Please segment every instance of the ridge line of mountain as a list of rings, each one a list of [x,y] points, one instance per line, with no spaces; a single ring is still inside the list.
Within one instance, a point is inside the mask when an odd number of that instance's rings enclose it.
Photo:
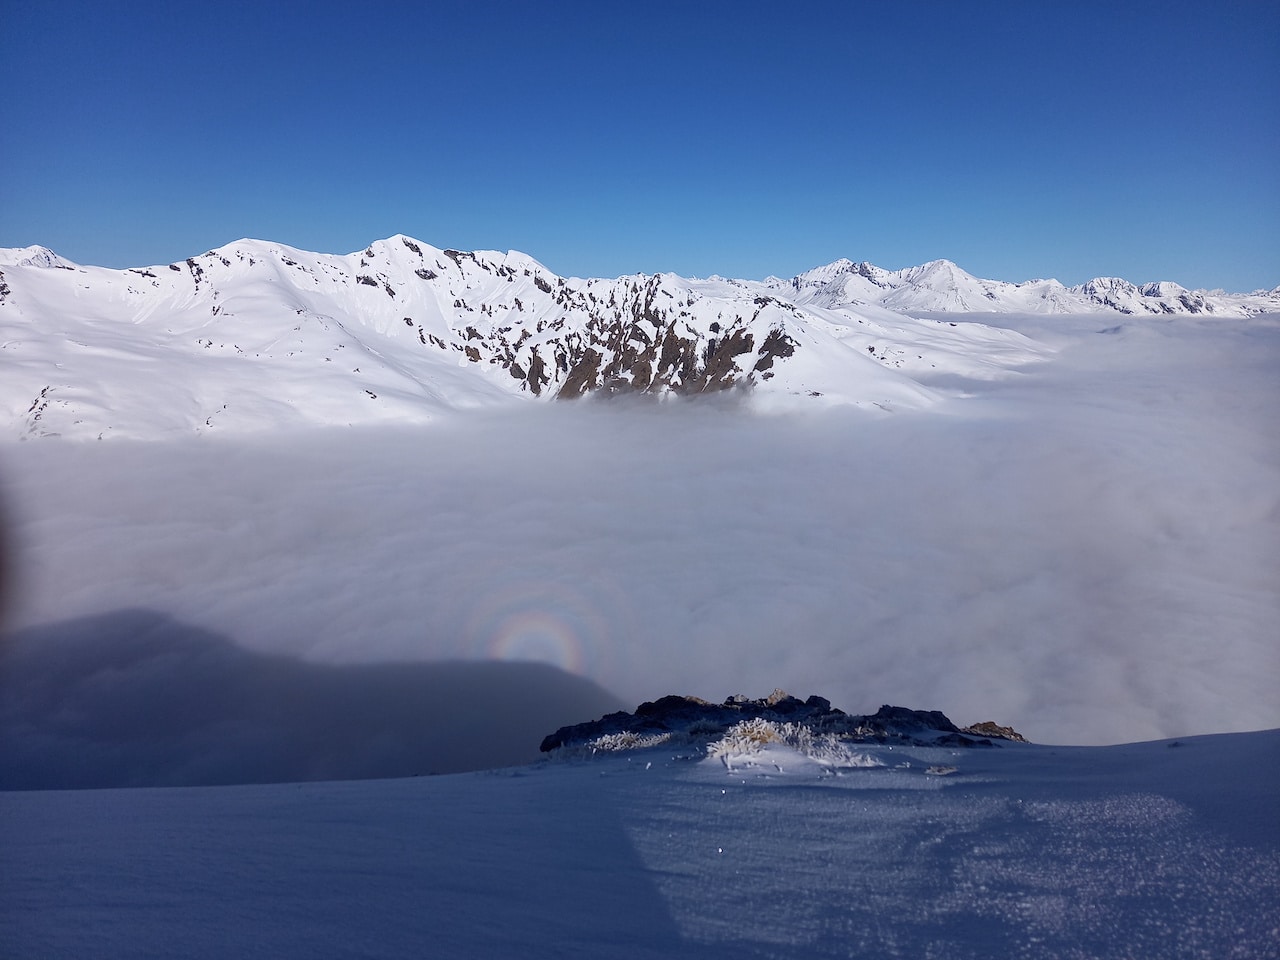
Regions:
[[[147,437],[174,432],[274,428],[289,424],[403,423],[431,419],[443,410],[489,406],[517,397],[570,399],[623,393],[661,397],[707,394],[750,395],[756,405],[855,405],[873,412],[930,406],[947,396],[938,383],[998,377],[1052,355],[1054,349],[1005,327],[945,316],[950,312],[1241,316],[1280,311],[1280,293],[1232,299],[1161,285],[1146,293],[1123,281],[1094,281],[1089,302],[1052,280],[1015,284],[978,280],[946,260],[895,272],[842,260],[786,280],[690,279],[667,273],[603,279],[562,278],[523,252],[445,250],[398,234],[349,255],[318,254],[267,241],[241,240],[177,263],[119,270],[75,264],[40,246],[0,251],[0,437],[7,422],[19,436]]]
[[[1116,276],[1097,276],[1078,284],[1066,285],[1053,278],[1033,278],[1020,281],[1006,281],[980,278],[969,273],[952,260],[943,258],[895,270],[884,268],[868,261],[855,261],[842,257],[786,279],[771,275],[761,280],[713,275],[707,278],[689,277],[668,272],[624,274],[614,278],[571,278],[603,280],[631,277],[677,276],[690,281],[720,281],[780,286],[820,282],[823,277],[843,274],[859,276],[882,288],[892,288],[898,285],[927,286],[926,280],[938,280],[939,274],[1000,288],[1028,288],[1044,285],[1073,293],[1102,297],[1113,291],[1135,291],[1145,297],[1165,297],[1183,294],[1230,298],[1276,297],[1280,306],[1280,285],[1267,289],[1233,292],[1218,288],[1187,288],[1174,281],[1163,280],[1138,283]],[[122,268],[100,267],[73,261],[40,244],[23,247],[0,248],[0,266],[37,266],[71,268],[91,267],[122,271],[135,271],[168,264],[152,264]],[[281,249],[304,254],[335,256],[356,256],[360,251],[344,254],[319,254],[276,241],[245,237],[211,249],[195,257],[213,257],[250,245]],[[478,250],[453,252],[529,261],[546,272],[552,272],[529,254],[514,250]],[[423,241],[400,233],[370,243],[366,251],[398,241],[436,249]],[[1170,313],[1166,309],[1152,312]]]

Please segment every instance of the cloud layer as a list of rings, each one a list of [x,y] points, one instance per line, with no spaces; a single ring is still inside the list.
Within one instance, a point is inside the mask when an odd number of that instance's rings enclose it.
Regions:
[[[1108,329],[1090,318],[1021,320],[1028,333],[1058,343],[1059,359],[1008,382],[962,385],[972,396],[929,412],[870,417],[858,410],[762,416],[741,408],[687,404],[563,404],[452,419],[420,428],[147,444],[30,444],[6,449],[3,466],[15,528],[13,625],[22,626],[136,606],[162,612],[256,651],[326,664],[535,659],[585,676],[631,703],[665,694],[819,693],[851,712],[887,702],[944,711],[960,723],[994,718],[1042,742],[1100,743],[1280,725],[1273,689],[1280,670],[1273,628],[1280,618],[1280,455],[1273,429],[1280,336],[1270,323],[1141,322]]]

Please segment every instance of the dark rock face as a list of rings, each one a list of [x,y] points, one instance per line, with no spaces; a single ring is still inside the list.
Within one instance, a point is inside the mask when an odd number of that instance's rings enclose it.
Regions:
[[[543,739],[540,750],[546,752],[591,741],[610,734],[629,733],[648,735],[669,732],[713,736],[740,722],[758,718],[775,722],[804,724],[815,732],[852,742],[895,743],[937,746],[993,746],[989,736],[1023,740],[1015,734],[1012,738],[980,729],[1007,730],[988,723],[961,731],[941,711],[921,711],[886,705],[871,716],[851,715],[831,706],[827,699],[814,695],[803,701],[776,689],[772,695],[758,700],[736,695],[717,705],[696,697],[671,695],[640,704],[632,714],[624,711],[607,714],[598,720],[563,727]]]
[[[686,326],[681,332],[665,313],[652,314],[647,303],[639,312],[642,319],[607,319],[593,314],[585,337],[567,337],[555,344],[566,371],[555,396],[570,400],[601,389],[611,393],[669,391],[678,395],[713,393],[748,384],[752,373],[772,365],[772,356],[790,356],[794,351],[793,342],[780,330],[773,331],[756,358],[754,336],[739,326],[718,338]],[[743,317],[734,317],[735,323],[746,322]]]
[[[720,305],[714,322],[698,311],[701,296],[658,275],[605,281],[567,281],[533,266],[524,270],[519,296],[509,298],[490,281],[499,276],[514,283],[515,270],[475,254],[446,250],[427,273],[433,286],[440,289],[442,303],[451,300],[458,317],[479,314],[475,323],[455,324],[457,340],[449,345],[473,362],[496,365],[521,382],[531,395],[570,400],[593,394],[649,393],[688,396],[749,387],[773,374],[774,363],[794,355],[798,343],[782,329],[783,318],[799,316],[796,306],[769,298],[729,300]]]
[[[1009,740],[1019,742],[1028,742],[1024,737],[1015,731],[1012,727],[999,725],[991,721],[984,721],[965,728],[960,732],[977,736]]]
[[[780,330],[773,330],[766,338],[759,352],[759,358],[754,368],[755,373],[767,371],[774,365],[774,358],[787,358],[794,354],[795,342]]]

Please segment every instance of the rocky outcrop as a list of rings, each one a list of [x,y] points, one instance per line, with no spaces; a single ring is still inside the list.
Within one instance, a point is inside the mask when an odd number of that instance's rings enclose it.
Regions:
[[[885,704],[873,715],[852,715],[832,706],[827,699],[813,695],[803,701],[777,689],[770,696],[756,700],[739,695],[716,704],[697,697],[669,695],[654,701],[641,703],[632,714],[622,711],[605,715],[598,720],[563,727],[543,739],[540,749],[544,752],[589,744],[604,737],[627,734],[642,738],[662,734],[682,734],[692,738],[717,736],[742,721],[757,720],[804,725],[814,733],[856,743],[900,743],[916,745],[969,747],[993,745],[991,738],[1023,740],[1009,728],[984,723],[962,731],[940,711],[919,711]]]
[[[961,732],[967,734],[983,737],[1001,739],[1024,743],[1028,742],[1024,737],[1015,731],[1012,727],[999,725],[991,721],[985,721],[965,727]]]

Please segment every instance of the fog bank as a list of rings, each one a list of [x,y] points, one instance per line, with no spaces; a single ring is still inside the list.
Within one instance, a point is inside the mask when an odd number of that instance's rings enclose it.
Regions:
[[[130,607],[159,611],[255,651],[335,664],[472,659],[541,661],[591,679],[631,704],[665,694],[819,693],[851,712],[890,703],[944,711],[959,723],[996,719],[1041,742],[1101,743],[1280,726],[1276,624],[1280,622],[1280,451],[1275,430],[1280,343],[1275,322],[1136,321],[1049,317],[1015,322],[1062,347],[1058,359],[1005,382],[938,385],[969,394],[930,411],[889,415],[849,409],[762,416],[740,407],[690,404],[557,404],[453,418],[423,427],[147,443],[30,443],[3,448],[0,469],[15,528],[11,620],[15,628]]]

